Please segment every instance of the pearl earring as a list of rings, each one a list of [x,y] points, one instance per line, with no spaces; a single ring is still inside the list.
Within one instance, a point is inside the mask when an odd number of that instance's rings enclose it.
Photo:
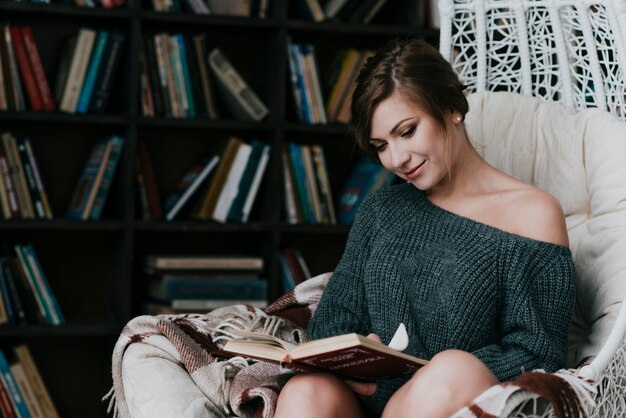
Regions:
[[[455,122],[458,123],[460,123],[462,121],[462,117],[459,115],[458,114],[455,118]]]

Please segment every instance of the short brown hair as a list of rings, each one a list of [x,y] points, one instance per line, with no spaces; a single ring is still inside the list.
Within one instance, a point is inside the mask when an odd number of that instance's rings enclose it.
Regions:
[[[434,47],[422,40],[411,39],[407,40],[393,40],[365,62],[358,76],[352,98],[351,111],[351,129],[356,138],[357,145],[369,156],[378,161],[378,155],[369,142],[372,116],[379,103],[398,92],[431,114],[439,123],[442,129],[446,130],[445,118],[446,112],[459,112],[463,119],[468,110],[468,102],[463,92],[464,87],[450,65]]]

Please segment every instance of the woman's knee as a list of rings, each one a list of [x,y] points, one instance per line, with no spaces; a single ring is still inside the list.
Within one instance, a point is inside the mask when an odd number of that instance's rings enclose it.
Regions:
[[[339,396],[348,392],[349,390],[345,384],[339,379],[329,374],[317,373],[305,373],[296,375],[288,381],[281,391],[280,396],[287,396],[292,399],[316,400],[317,401],[322,398],[326,399],[339,397]]]

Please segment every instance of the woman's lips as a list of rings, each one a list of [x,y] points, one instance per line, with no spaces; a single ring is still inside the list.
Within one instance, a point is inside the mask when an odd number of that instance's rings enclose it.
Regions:
[[[424,164],[426,163],[426,159],[424,161],[414,168],[404,173],[403,173],[406,177],[407,179],[411,180],[419,176],[423,170]]]

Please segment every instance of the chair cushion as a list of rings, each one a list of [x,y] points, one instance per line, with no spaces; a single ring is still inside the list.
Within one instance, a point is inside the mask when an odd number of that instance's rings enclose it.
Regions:
[[[560,202],[565,212],[570,241],[577,272],[577,301],[570,333],[568,365],[573,365],[587,356],[596,355],[607,338],[626,293],[626,124],[608,113],[597,109],[578,111],[567,109],[559,104],[506,92],[482,92],[469,95],[470,109],[466,121],[469,136],[479,152],[491,165],[521,180],[535,185],[556,197]]]

